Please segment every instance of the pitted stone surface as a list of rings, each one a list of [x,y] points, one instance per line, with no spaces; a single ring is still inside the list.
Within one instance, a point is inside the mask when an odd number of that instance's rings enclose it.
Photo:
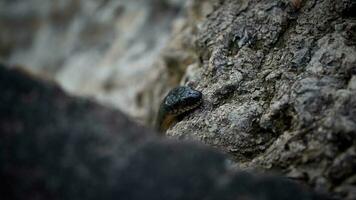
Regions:
[[[203,92],[203,106],[167,131],[167,135],[180,138],[192,138],[214,146],[227,152],[238,162],[248,168],[262,168],[268,170],[277,170],[306,182],[319,190],[337,192],[347,199],[353,199],[354,179],[348,177],[355,177],[355,164],[347,161],[354,155],[356,124],[356,104],[355,77],[356,69],[355,26],[354,17],[347,11],[354,9],[354,4],[349,1],[343,1],[342,5],[331,0],[315,1],[286,1],[230,1],[221,1],[197,28],[195,52],[200,59],[196,61],[197,68],[194,82],[197,88]],[[345,174],[336,172],[345,170]]]

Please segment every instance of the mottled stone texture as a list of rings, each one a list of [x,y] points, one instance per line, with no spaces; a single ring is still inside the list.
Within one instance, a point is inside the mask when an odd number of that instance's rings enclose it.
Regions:
[[[281,200],[285,199],[306,200],[326,199],[311,193],[305,188],[285,178],[267,176],[253,175],[246,172],[239,172],[230,167],[225,156],[216,151],[195,143],[171,141],[159,138],[151,131],[138,126],[131,122],[120,112],[114,111],[86,100],[67,96],[57,87],[51,83],[35,80],[24,73],[0,67],[0,187],[0,199],[14,199],[43,200],[47,199],[60,200],[64,199],[73,200],[83,199],[168,200],[194,200],[198,199],[219,200],[234,200],[238,199],[259,200]]]
[[[204,1],[195,1],[190,12],[201,13],[208,10],[204,16],[188,16],[187,29],[197,30],[191,37],[196,39],[194,47],[183,47],[180,51],[191,52],[198,58],[194,63],[195,71],[185,82],[203,92],[204,105],[167,131],[167,135],[179,138],[187,138],[199,140],[228,152],[238,163],[247,168],[259,168],[267,170],[277,170],[293,178],[301,180],[320,191],[330,191],[347,199],[356,199],[356,147],[355,143],[356,133],[356,31],[355,0],[338,1],[330,0],[246,0]]]

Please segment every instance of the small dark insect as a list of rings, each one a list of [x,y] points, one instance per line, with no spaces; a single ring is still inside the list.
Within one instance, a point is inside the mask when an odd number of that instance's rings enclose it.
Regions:
[[[171,125],[177,121],[179,117],[196,108],[201,104],[202,100],[202,93],[187,86],[180,86],[171,90],[164,99],[160,106],[157,119],[156,124],[157,129],[161,132],[163,132],[168,129]]]

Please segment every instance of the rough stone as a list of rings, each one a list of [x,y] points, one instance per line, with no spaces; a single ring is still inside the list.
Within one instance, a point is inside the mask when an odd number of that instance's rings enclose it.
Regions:
[[[155,69],[147,82],[141,81],[142,75],[149,76],[141,71],[138,79],[131,79],[124,76],[129,82],[117,79],[117,74],[124,74],[120,69],[114,73],[107,66],[115,63],[120,47],[117,42],[113,42],[100,64],[95,63],[103,54],[73,54],[73,58],[66,61],[69,66],[82,66],[73,71],[69,68],[60,68],[60,80],[71,80],[79,91],[100,91],[113,97],[110,102],[116,102],[117,97],[124,99],[122,106],[132,116],[141,116],[147,124],[154,121],[153,113],[158,110],[158,104],[169,88],[179,83],[189,85],[202,91],[204,100],[203,105],[167,131],[167,135],[182,139],[198,140],[224,151],[242,168],[248,168],[277,171],[305,183],[319,191],[326,191],[346,199],[355,199],[355,164],[353,160],[355,152],[356,112],[355,78],[356,74],[356,44],[355,1],[311,0],[192,0],[187,3],[186,17],[181,17],[175,22],[173,33],[160,58],[152,62]],[[56,64],[47,65],[49,60],[57,60],[62,54],[50,54],[43,44],[54,31],[61,33],[58,25],[69,23],[74,25],[67,27],[76,27],[76,20],[70,20],[73,16],[61,17],[60,12],[43,12],[51,3],[43,4],[43,7],[11,6],[10,1],[1,1],[0,6],[1,11],[0,27],[4,27],[0,48],[3,56],[11,61],[23,60],[25,65],[35,61],[34,67],[42,66],[56,69]],[[100,13],[101,8],[115,11],[114,1],[105,1],[102,7],[91,7],[102,1],[80,1],[83,6],[83,12],[78,13],[79,19],[86,19],[93,9]],[[112,34],[105,25],[102,29],[105,40],[88,46],[107,50],[106,43]],[[37,28],[41,21],[32,16],[33,12],[45,18],[51,16],[44,29],[39,29],[38,37],[30,31]],[[125,25],[126,19],[132,19],[129,11],[122,15],[118,11],[118,16],[109,19],[105,24],[112,24],[117,19]],[[174,17],[177,7],[182,1],[172,1],[168,4],[170,20]],[[56,47],[56,39],[47,44],[62,52],[71,52],[61,45],[71,44],[71,40]],[[133,33],[135,44],[126,55],[136,55],[134,50],[140,50],[140,40]],[[57,5],[69,5],[69,14],[74,12],[82,6],[63,3],[69,0]],[[13,126],[12,122],[2,127],[21,131],[23,125]],[[27,8],[23,15],[16,15],[17,8]],[[96,18],[87,22],[97,28]],[[11,49],[19,44],[20,51],[13,53]],[[98,68],[88,67],[87,63],[103,66]],[[37,49],[46,49],[45,54],[38,54]],[[142,83],[143,87],[137,87],[131,82]],[[146,28],[145,23],[131,23]],[[8,26],[7,19],[16,19],[9,24],[15,26]],[[156,12],[140,10],[148,15]],[[159,23],[166,31],[167,23]],[[98,41],[90,36],[87,41]],[[74,46],[79,45],[79,50],[82,44],[80,40]],[[25,0],[21,5],[32,4]],[[158,29],[158,33],[165,33],[162,29]],[[122,98],[123,91],[129,92]],[[69,79],[83,74],[83,77]],[[91,49],[84,45],[83,50]],[[143,18],[139,14],[138,21]],[[21,21],[24,16],[27,20]]]
[[[268,1],[226,0],[224,1],[208,1],[213,9],[199,24],[193,23],[188,28],[197,30],[193,36],[196,40],[194,49],[188,48],[183,50],[193,53],[198,58],[195,63],[197,69],[194,76],[195,88],[202,91],[204,101],[201,107],[166,132],[168,136],[198,140],[228,152],[236,162],[247,168],[258,168],[266,170],[276,170],[288,175],[301,178],[305,182],[320,191],[330,191],[347,199],[352,199],[354,190],[347,179],[356,175],[352,160],[354,154],[356,125],[355,100],[354,78],[356,69],[355,22],[350,10],[354,10],[354,1],[335,2],[331,0],[315,1],[311,0],[301,1],[290,0]],[[200,6],[207,1],[197,1]],[[194,22],[195,18],[187,18]]]

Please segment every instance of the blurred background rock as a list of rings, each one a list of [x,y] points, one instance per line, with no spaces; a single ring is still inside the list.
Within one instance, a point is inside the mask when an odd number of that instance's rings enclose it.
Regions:
[[[100,102],[120,109],[138,121],[147,124],[153,123],[154,114],[163,93],[181,80],[169,78],[169,73],[159,57],[165,57],[166,61],[174,63],[166,51],[167,56],[163,56],[162,51],[169,41],[172,41],[171,32],[185,25],[182,19],[184,4],[189,2],[182,0],[59,0],[53,1],[41,0],[0,0],[0,61],[12,66],[20,66],[35,74],[47,77],[56,81],[68,92],[74,95],[93,97]],[[182,54],[184,60],[189,63],[188,57]]]

